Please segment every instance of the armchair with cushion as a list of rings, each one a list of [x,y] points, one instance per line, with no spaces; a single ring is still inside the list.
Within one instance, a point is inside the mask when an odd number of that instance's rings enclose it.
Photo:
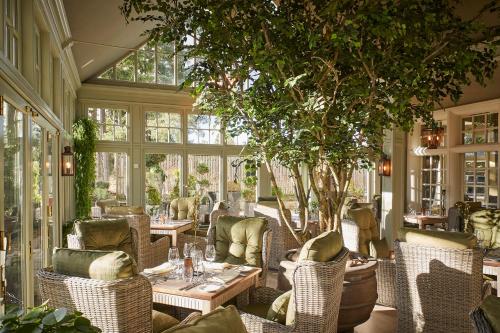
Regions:
[[[471,234],[452,232],[402,229],[395,244],[397,298],[398,318],[398,332],[404,333],[421,332],[440,332],[469,333],[474,330],[468,314],[481,303],[484,292],[482,273],[482,250],[476,247],[477,239]]]
[[[143,276],[137,274],[137,268],[134,260],[127,254],[121,251],[98,251],[63,249],[55,249],[53,257],[53,269],[48,268],[38,271],[37,275],[42,299],[48,302],[49,306],[57,308],[63,307],[81,312],[91,321],[92,325],[98,327],[105,333],[159,333],[173,326],[178,324],[178,320],[160,312],[152,310],[152,290],[151,283]]]
[[[500,247],[500,210],[496,209],[483,209],[473,212],[469,217],[469,231],[475,233],[482,231],[483,240],[482,238],[483,243],[482,246],[486,248],[495,249]]]
[[[250,293],[250,304],[242,307],[242,319],[250,333],[272,332],[337,333],[338,317],[343,285],[344,274],[348,257],[348,249],[343,247],[340,233],[330,231],[322,234],[306,242],[301,250],[291,278],[292,290],[285,292],[265,287],[257,288]]]
[[[107,206],[105,212],[105,217],[125,218],[131,228],[135,230],[138,236],[137,243],[137,262],[139,270],[142,271],[147,268],[155,267],[168,260],[168,250],[170,247],[170,240],[168,236],[160,237],[152,237],[150,230],[150,217],[144,213],[143,207],[135,206]]]
[[[111,206],[119,206],[119,202],[115,199],[104,199],[96,202],[96,205],[101,208],[101,214],[104,214],[105,212],[106,207]]]
[[[208,234],[209,243],[215,244],[216,256],[215,262],[226,262],[230,264],[247,265],[263,268],[260,276],[258,285],[265,285],[266,281],[270,255],[269,251],[272,238],[272,232],[268,225],[267,220],[260,218],[238,217],[225,215],[219,217],[216,224],[211,225]]]
[[[181,197],[175,199],[171,201],[170,206],[170,218],[173,220],[182,220],[186,219],[193,220],[196,213],[195,198],[193,197]]]
[[[344,218],[341,223],[342,225],[342,233],[345,246],[351,251],[358,252],[363,255],[373,257],[378,260],[378,265],[376,271],[378,300],[377,298],[377,303],[392,307],[396,307],[396,295],[395,282],[396,270],[395,261],[391,258],[388,244],[385,238],[380,240],[378,224],[370,207],[362,207],[358,208],[353,208],[346,210]]]

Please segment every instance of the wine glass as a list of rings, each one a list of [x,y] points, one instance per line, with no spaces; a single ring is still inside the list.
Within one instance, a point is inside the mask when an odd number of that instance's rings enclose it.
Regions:
[[[214,262],[215,260],[216,254],[215,247],[213,244],[209,244],[206,246],[205,253],[205,259],[210,262]]]
[[[191,249],[193,248],[193,244],[191,243],[185,243],[184,246],[183,251],[184,257],[189,257],[190,255]]]
[[[201,276],[203,272],[201,268],[200,270],[200,266],[202,266],[203,254],[202,250],[198,249],[197,248],[193,246],[191,249],[190,255],[192,259],[193,263],[193,267],[195,275],[196,276]]]
[[[176,277],[179,273],[180,259],[179,251],[177,247],[172,247],[169,249],[168,256],[168,261],[175,266],[175,273]]]

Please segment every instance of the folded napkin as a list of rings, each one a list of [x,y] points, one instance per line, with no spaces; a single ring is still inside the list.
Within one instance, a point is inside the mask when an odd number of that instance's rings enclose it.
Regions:
[[[230,270],[232,271],[225,271],[222,273],[208,279],[209,280],[217,282],[224,283],[224,284],[233,280],[239,276],[240,275],[238,271],[234,271]]]
[[[169,273],[175,269],[175,266],[168,262],[167,262],[152,268],[144,269],[144,273],[149,274],[162,274]]]
[[[221,263],[217,262],[211,262],[205,261],[204,263],[205,269],[212,270],[222,270],[233,266],[228,263],[224,262]]]

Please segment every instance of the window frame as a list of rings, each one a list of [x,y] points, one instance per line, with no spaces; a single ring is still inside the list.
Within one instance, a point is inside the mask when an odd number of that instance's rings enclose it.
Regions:
[[[131,142],[132,127],[131,122],[131,114],[130,109],[128,105],[108,104],[93,104],[85,107],[85,114],[88,118],[89,116],[90,109],[100,109],[118,111],[116,110],[121,110],[125,111],[126,115],[126,140],[106,140],[100,138],[102,125],[107,125],[113,127],[113,136],[115,139],[115,128],[124,126],[116,123],[110,124],[100,123],[97,119],[97,112],[95,117],[89,117],[96,121],[98,125],[98,142],[111,143],[122,144]]]
[[[221,121],[218,116],[211,115],[207,115],[196,113],[188,113],[186,119],[186,144],[192,145],[203,146],[211,145],[216,146],[221,146],[226,145],[224,138],[225,132],[222,125]],[[190,117],[201,117],[199,116],[209,117],[209,121],[208,128],[190,127]],[[200,143],[199,136],[199,131],[208,131],[208,143]],[[197,138],[196,142],[190,142],[189,137],[189,130],[197,131]],[[218,132],[219,136],[219,139],[217,143],[211,143],[210,140],[212,137],[212,132]],[[219,118],[219,127],[216,129],[212,128],[212,124],[213,118]]]
[[[143,140],[144,144],[159,144],[178,145],[182,145],[184,141],[184,134],[183,117],[181,112],[174,110],[158,110],[153,108],[149,108],[143,111],[143,133],[144,131]],[[147,133],[146,135],[148,129],[156,129],[157,132],[160,129],[166,129],[170,133],[171,129],[179,130],[179,142],[170,142],[170,138],[168,141],[158,141],[158,133],[156,136],[156,141],[151,141],[147,140]],[[157,115],[161,113],[168,114],[169,120],[169,126],[165,127],[163,126],[159,126],[159,119]],[[152,113],[156,114],[156,126],[148,126],[147,121],[148,123],[147,114]],[[171,121],[169,115],[174,114],[179,116],[179,127],[170,126]]]
[[[473,187],[474,193],[472,197],[473,201],[482,201],[484,206],[491,208],[500,208],[500,199],[498,193],[500,177],[500,168],[499,164],[500,160],[500,152],[495,150],[493,151],[481,150],[483,151],[465,152],[462,157],[463,172],[462,175],[462,189],[464,199],[467,194],[467,187]],[[485,168],[477,168],[477,157],[478,153],[485,153]],[[493,188],[497,190],[497,195],[496,204],[490,204],[489,201],[490,194],[489,193],[489,188]],[[465,159],[466,154],[473,154],[474,156],[472,168],[467,168],[466,157]],[[489,178],[490,170],[496,170],[496,185],[490,185],[490,180]],[[489,167],[490,154],[496,154],[496,168]],[[478,184],[477,179],[477,174],[478,170],[484,172],[484,184]],[[476,189],[478,188],[484,188],[484,201],[477,199],[477,193]],[[472,176],[474,179],[472,183],[466,181],[467,172],[472,172]]]
[[[422,156],[420,163],[421,163],[420,172],[420,203],[423,211],[424,209],[424,201],[430,202],[428,208],[432,213],[432,208],[437,202],[441,208],[445,201],[446,197],[442,195],[442,191],[446,191],[447,188],[446,175],[448,171],[447,166],[447,162],[446,157],[443,153],[438,155],[428,155]],[[441,188],[441,193],[439,193],[439,199],[432,198],[431,194],[433,193],[432,188],[434,188],[435,197],[436,195],[437,188]],[[433,167],[433,160],[438,158],[440,167],[436,168]],[[425,192],[424,187],[429,187],[429,193],[430,197],[423,196]],[[428,173],[429,182],[424,182],[424,173]],[[427,169],[425,166],[425,159],[429,158],[429,166]],[[433,172],[437,172],[437,176],[435,181],[433,181],[432,176]]]
[[[3,14],[4,22],[3,32],[4,36],[4,53],[7,59],[11,62],[13,66],[19,70],[21,70],[21,51],[22,53],[21,40],[22,36],[21,31],[21,19],[22,15],[21,10],[21,1],[17,0],[4,0]]]
[[[498,144],[499,142],[498,134],[499,130],[499,112],[483,112],[481,113],[477,113],[466,115],[461,117],[460,121],[460,125],[461,141],[462,145],[485,144]],[[479,117],[484,116],[484,127],[480,128],[476,128],[475,123],[476,123],[475,118]],[[490,115],[495,115],[497,119],[496,120],[496,126],[488,126],[489,120],[488,121]],[[480,133],[483,135],[485,142],[476,142],[476,133]],[[489,142],[488,136],[490,132],[496,133],[496,140],[492,142]],[[472,119],[471,120],[471,125],[470,129],[466,129],[464,121],[468,118]],[[471,142],[466,144],[465,137],[466,133],[471,133]]]

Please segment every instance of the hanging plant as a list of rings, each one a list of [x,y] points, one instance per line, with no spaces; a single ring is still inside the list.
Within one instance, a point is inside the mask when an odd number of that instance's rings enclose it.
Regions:
[[[94,189],[95,177],[95,150],[97,138],[97,123],[92,119],[83,118],[76,121],[73,125],[73,133],[75,156],[75,164],[76,168],[75,177],[75,192],[76,218],[86,218],[90,216],[92,204],[92,197]]]

